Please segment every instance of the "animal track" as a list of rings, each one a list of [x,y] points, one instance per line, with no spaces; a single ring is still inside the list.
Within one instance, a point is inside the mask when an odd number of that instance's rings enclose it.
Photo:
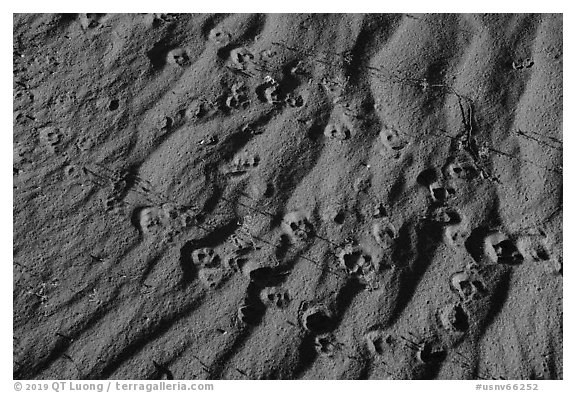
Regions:
[[[386,334],[380,329],[374,328],[370,328],[364,337],[368,350],[372,356],[381,356],[385,354],[389,350],[392,343],[392,337]]]
[[[384,147],[381,151],[382,155],[387,156],[391,154],[393,157],[397,159],[401,157],[401,153],[408,144],[408,142],[400,134],[397,130],[388,126],[384,126],[381,131],[379,135],[380,141]]]
[[[303,241],[311,238],[314,234],[314,229],[308,218],[304,213],[298,211],[289,213],[284,217],[283,224],[284,229],[286,233],[290,235],[293,240]]]
[[[457,248],[464,247],[470,235],[468,227],[462,222],[458,224],[450,225],[446,226],[444,232],[444,238],[447,243],[452,246]]]
[[[280,94],[280,83],[270,76],[266,76],[263,83],[256,87],[256,92],[258,97],[260,101],[265,102],[272,105],[276,105],[281,103]]]
[[[303,107],[306,103],[306,99],[301,95],[293,93],[289,93],[285,96],[284,101],[284,103],[289,107],[294,108],[298,108]]]
[[[335,353],[337,349],[338,345],[333,335],[328,333],[329,334],[322,334],[315,337],[314,342],[314,346],[317,353],[321,356],[332,357]]]
[[[456,332],[460,333],[468,331],[469,326],[469,318],[467,312],[462,304],[456,304],[454,305],[450,305],[441,310],[440,315],[440,321],[443,327],[447,330],[451,332]]]
[[[247,89],[243,82],[235,82],[231,88],[229,93],[226,98],[225,103],[226,107],[233,109],[240,109],[238,108],[246,109],[250,102],[246,93]]]
[[[446,351],[440,344],[435,341],[426,341],[420,345],[420,349],[418,351],[418,358],[420,362],[424,364],[439,363],[445,359],[446,355]]]
[[[244,175],[249,171],[255,168],[260,164],[260,160],[259,156],[255,154],[253,155],[246,153],[240,153],[235,155],[225,170],[225,173],[236,177]]]
[[[434,206],[428,213],[427,218],[432,221],[443,226],[447,226],[460,224],[462,222],[462,218],[456,209],[448,206]]]
[[[363,252],[361,248],[350,243],[345,245],[339,253],[338,258],[341,266],[349,275],[362,275],[374,269],[371,256]]]
[[[224,273],[220,267],[202,267],[198,273],[198,277],[200,281],[206,288],[211,289],[216,289],[220,285],[224,278]]]
[[[152,206],[148,206],[141,209],[137,211],[137,220],[139,228],[143,234],[148,235],[158,233],[162,229],[163,225],[163,213],[161,209],[157,207]]]
[[[322,334],[330,332],[334,327],[334,321],[331,313],[324,305],[311,305],[307,302],[303,302],[300,307],[299,313],[302,326],[309,332],[316,334]]]
[[[216,253],[214,249],[207,247],[197,249],[193,251],[191,256],[194,264],[200,267],[207,268],[218,267],[220,262],[220,256]]]
[[[520,61],[513,61],[511,65],[514,70],[521,70],[525,68],[530,68],[534,65],[534,61],[532,59],[528,58],[525,59]]]
[[[90,13],[86,13],[84,14],[79,14],[79,20],[81,25],[84,30],[97,28],[97,27],[101,26],[100,21],[105,14]]]
[[[166,63],[183,67],[189,66],[191,63],[190,58],[186,49],[182,48],[176,48],[169,51],[166,56]]]
[[[480,172],[477,167],[472,157],[471,157],[466,153],[462,153],[457,156],[450,159],[445,169],[445,175],[447,178],[454,179],[470,180],[475,178],[479,176]]]
[[[244,47],[234,48],[230,53],[230,62],[232,67],[238,70],[246,71],[253,64],[254,56],[251,51]]]
[[[63,139],[63,132],[59,128],[52,126],[47,126],[39,129],[39,138],[42,143],[47,146],[53,150],[60,144]]]
[[[247,258],[243,257],[241,252],[235,251],[227,255],[224,259],[224,264],[225,268],[232,272],[236,273],[241,272],[244,266],[248,262]]]
[[[516,243],[519,253],[526,259],[544,265],[548,272],[556,274],[561,273],[562,267],[561,259],[552,251],[552,247],[547,238],[542,235],[525,235],[518,237]]]
[[[430,194],[433,200],[439,202],[445,202],[454,197],[456,193],[455,189],[452,186],[444,184],[440,182],[434,182],[429,186]]]
[[[524,258],[518,250],[514,242],[506,235],[498,231],[495,231],[488,234],[484,240],[484,254],[490,263],[517,264],[522,262]]]
[[[237,314],[239,321],[246,325],[250,325],[254,326],[259,324],[262,318],[262,311],[257,306],[253,305],[242,305],[238,310]]]
[[[208,38],[210,42],[214,44],[216,47],[221,48],[226,46],[230,44],[232,37],[230,33],[220,27],[216,27],[210,31]]]
[[[450,288],[465,302],[480,299],[486,295],[486,287],[480,274],[474,267],[460,272],[454,273],[450,278]]]
[[[372,234],[377,243],[383,248],[387,249],[391,247],[397,237],[397,231],[393,224],[387,219],[381,219],[373,223],[372,228]]]
[[[274,306],[278,308],[286,308],[290,303],[290,299],[288,291],[279,288],[273,287],[264,288],[261,294],[261,299],[263,303]]]
[[[325,127],[324,131],[324,135],[329,138],[338,140],[343,141],[351,138],[351,133],[349,129],[345,125],[340,122],[329,122],[327,126]]]

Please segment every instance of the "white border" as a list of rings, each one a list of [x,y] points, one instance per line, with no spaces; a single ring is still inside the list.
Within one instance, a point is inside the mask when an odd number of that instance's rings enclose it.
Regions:
[[[564,49],[574,47],[574,18],[564,1],[526,1],[520,2],[488,1],[466,2],[447,1],[377,2],[353,1],[336,3],[295,0],[281,2],[265,1],[177,1],[139,1],[132,4],[120,1],[101,0],[92,4],[75,1],[42,1],[6,2],[1,5],[3,11],[0,37],[6,56],[2,64],[3,70],[1,79],[3,96],[2,124],[6,126],[5,132],[0,134],[2,151],[0,155],[2,184],[12,184],[9,170],[12,151],[8,149],[12,144],[9,129],[12,124],[11,104],[12,76],[8,54],[12,52],[12,12],[75,12],[82,11],[131,12],[280,12],[483,12],[526,12],[530,11],[564,13],[564,41],[569,43]],[[340,391],[357,388],[378,391],[393,389],[450,391],[459,392],[472,391],[475,384],[488,381],[438,381],[434,382],[418,381],[335,381],[312,382],[285,381],[277,384],[271,381],[251,382],[213,381],[219,388],[215,391],[248,390],[253,391],[274,389],[279,392],[289,389],[320,390],[334,389]],[[6,319],[1,326],[0,354],[1,386],[12,392],[12,329],[8,322],[12,315],[12,265],[9,261],[12,255],[12,230],[8,227],[12,222],[12,192],[6,188],[1,194],[4,222],[0,239],[2,253],[5,257],[1,266],[3,310]],[[541,391],[568,391],[569,386],[576,392],[574,361],[575,347],[572,333],[576,327],[574,323],[574,287],[566,285],[564,296],[566,307],[564,352],[564,381],[538,381]],[[564,188],[564,199],[576,199],[571,178],[575,168],[570,146],[575,146],[576,130],[572,116],[564,116],[563,123],[567,131],[564,135],[564,143],[568,147],[563,166],[568,178]],[[564,212],[564,231],[568,235],[563,259],[568,262],[564,269],[564,276],[572,277],[573,273],[570,261],[575,260],[571,237],[576,209],[569,203]],[[565,76],[564,89],[566,107],[571,109],[568,114],[573,113],[572,89],[574,85],[573,50],[564,51]],[[524,384],[529,381],[517,381]]]

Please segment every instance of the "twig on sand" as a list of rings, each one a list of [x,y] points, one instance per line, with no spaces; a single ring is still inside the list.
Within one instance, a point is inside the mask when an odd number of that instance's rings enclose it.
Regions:
[[[541,145],[558,151],[562,151],[562,147],[560,146],[555,146],[551,144],[533,136],[525,132],[518,128],[517,133],[521,136],[522,136],[527,139],[531,140]]]

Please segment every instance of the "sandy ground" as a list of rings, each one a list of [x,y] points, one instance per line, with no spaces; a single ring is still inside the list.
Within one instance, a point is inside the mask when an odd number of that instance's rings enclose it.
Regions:
[[[25,379],[553,379],[562,379],[562,15],[295,15],[67,14],[69,15],[14,15],[14,124],[13,128],[14,378]]]

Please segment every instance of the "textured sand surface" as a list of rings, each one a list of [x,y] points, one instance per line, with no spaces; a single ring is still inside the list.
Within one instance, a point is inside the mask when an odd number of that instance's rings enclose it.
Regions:
[[[562,379],[562,15],[281,15],[81,14],[77,15],[14,15],[14,290],[14,378],[23,379],[472,379],[477,378]]]

